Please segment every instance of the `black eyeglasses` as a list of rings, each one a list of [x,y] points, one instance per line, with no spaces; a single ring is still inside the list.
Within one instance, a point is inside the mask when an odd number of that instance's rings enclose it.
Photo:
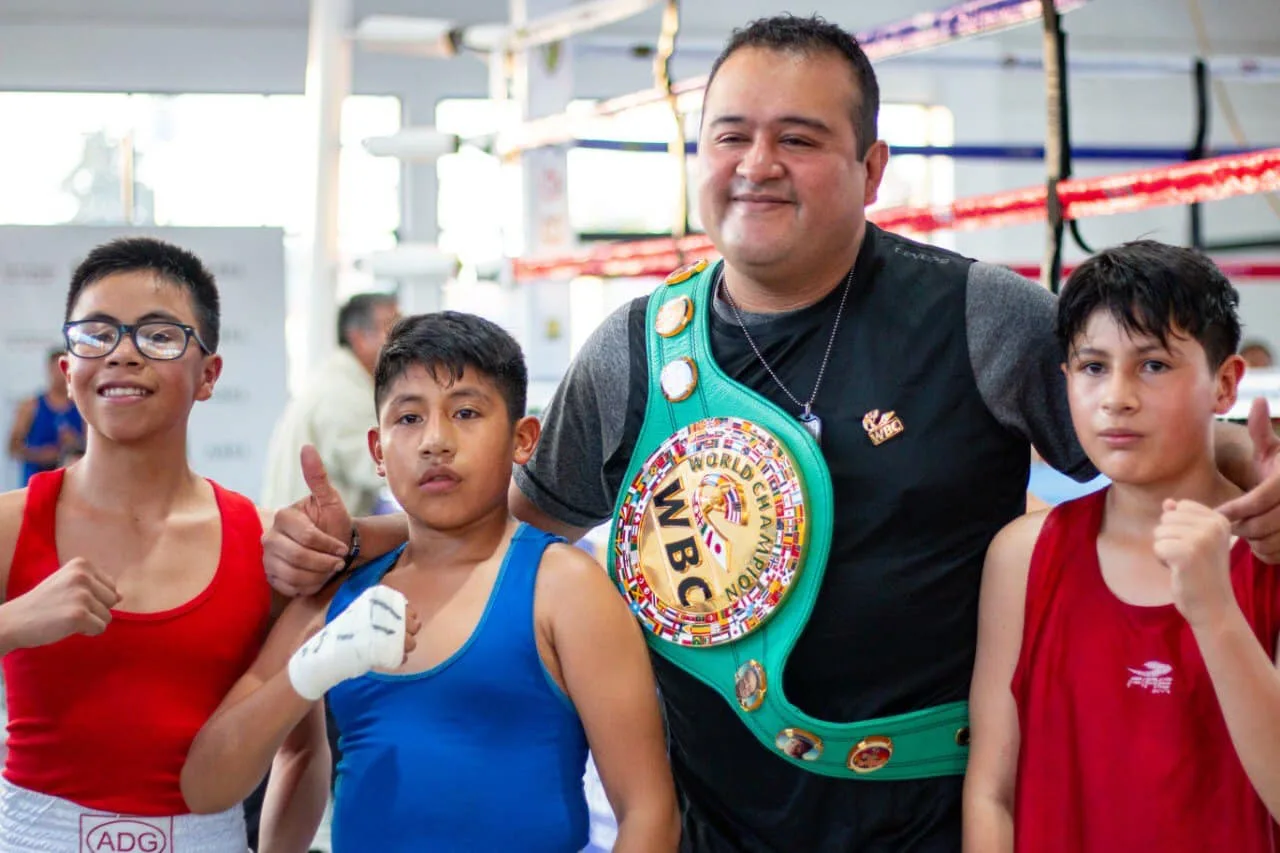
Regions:
[[[155,360],[172,360],[181,358],[193,338],[204,353],[211,353],[192,326],[177,323],[153,321],[133,325],[113,323],[99,320],[83,320],[64,323],[63,330],[68,352],[79,358],[93,359],[106,357],[116,350],[125,335],[129,335],[137,351],[145,357]]]

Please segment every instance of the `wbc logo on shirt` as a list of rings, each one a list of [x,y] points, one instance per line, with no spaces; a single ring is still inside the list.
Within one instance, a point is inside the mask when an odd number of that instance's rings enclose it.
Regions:
[[[172,818],[125,818],[108,815],[82,814],[80,818],[80,853],[170,853],[172,846]]]

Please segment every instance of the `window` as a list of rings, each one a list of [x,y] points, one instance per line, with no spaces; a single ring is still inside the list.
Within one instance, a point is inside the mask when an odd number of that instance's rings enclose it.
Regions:
[[[942,205],[954,201],[955,186],[953,162],[951,157],[910,154],[892,155],[893,146],[951,146],[954,142],[954,124],[952,112],[945,107],[910,104],[886,104],[881,107],[879,118],[880,135],[890,144],[891,156],[881,187],[878,201],[872,210],[882,207]]]
[[[311,155],[315,149],[306,100],[299,95],[172,95],[0,92],[0,115],[10,132],[0,136],[0,223],[39,225],[67,223],[181,226],[268,226],[284,228],[290,258],[300,255],[299,238],[310,226],[314,180]],[[353,96],[345,101],[341,128],[340,229],[341,251],[345,259],[392,246],[400,220],[399,163],[368,155],[359,144],[365,137],[393,133],[400,125],[400,107],[396,98]],[[369,288],[373,280],[347,263],[340,274],[339,293],[350,293]],[[291,264],[291,282],[305,273]]]

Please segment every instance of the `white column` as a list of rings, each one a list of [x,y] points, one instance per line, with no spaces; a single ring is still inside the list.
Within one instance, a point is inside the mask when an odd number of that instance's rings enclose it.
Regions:
[[[528,281],[516,285],[520,336],[529,368],[532,404],[542,403],[568,367],[570,350],[569,282],[563,280]],[[569,221],[567,173],[567,152],[562,149],[542,149],[524,153],[520,158],[523,255],[528,257],[572,251],[577,240]],[[511,94],[521,105],[521,119],[528,120],[562,112],[573,96],[572,51],[570,42],[558,42],[530,49],[513,57]],[[512,24],[518,27],[529,21],[570,7],[568,0],[511,0]]]
[[[402,197],[402,217],[399,232],[401,242],[407,243],[436,245],[439,238],[437,161],[406,160],[401,165]],[[443,288],[448,275],[415,275],[401,277],[396,281],[400,309],[405,315],[434,312],[443,309]],[[436,86],[425,88],[419,85],[402,97],[402,124],[407,127],[434,126],[436,104],[440,94]],[[451,64],[472,61],[468,59],[423,60],[422,73],[446,69]]]
[[[338,239],[340,128],[342,106],[350,88],[351,67],[348,35],[352,21],[350,0],[311,0],[305,91],[315,137],[314,192],[313,217],[305,241],[309,258],[309,294],[301,313],[306,319],[305,345],[300,354],[306,366],[314,365],[336,346],[336,298],[339,263]]]

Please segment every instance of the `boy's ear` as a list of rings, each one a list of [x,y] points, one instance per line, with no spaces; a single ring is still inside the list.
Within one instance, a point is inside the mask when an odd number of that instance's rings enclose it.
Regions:
[[[1246,361],[1236,353],[1227,357],[1218,369],[1215,379],[1216,384],[1215,395],[1215,413],[1219,415],[1225,415],[1237,402],[1239,383],[1246,370]]]
[[[199,401],[207,400],[213,395],[214,387],[223,369],[223,360],[221,355],[215,353],[203,356],[201,367],[201,375],[195,399]]]
[[[523,465],[529,461],[540,438],[541,432],[541,423],[535,416],[526,416],[516,421],[514,433],[515,443],[513,460],[516,464]]]
[[[71,362],[71,356],[67,354],[60,356],[58,361],[59,369],[65,383],[67,393],[70,399],[75,402],[74,392],[69,373]]]
[[[375,465],[378,476],[385,478],[386,474],[384,463],[384,458],[380,438],[380,430],[376,427],[368,429],[367,440],[370,453]]]

